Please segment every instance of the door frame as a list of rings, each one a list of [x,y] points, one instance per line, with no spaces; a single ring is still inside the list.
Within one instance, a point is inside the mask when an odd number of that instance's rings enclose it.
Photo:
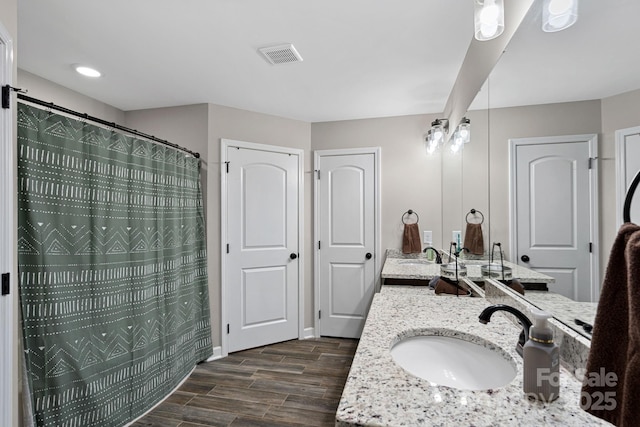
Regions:
[[[375,250],[374,261],[374,293],[379,292],[379,287],[382,256],[381,249],[381,147],[366,147],[364,148],[338,149],[320,150],[314,150],[314,169],[313,174],[314,190],[314,237],[313,241],[314,251],[314,334],[315,337],[320,337],[319,317],[320,303],[320,270],[319,266],[320,258],[320,251],[316,242],[318,241],[320,233],[320,194],[318,180],[318,174],[321,157],[326,156],[368,154],[374,154],[374,246]]]
[[[541,137],[517,138],[509,139],[509,237],[510,247],[509,253],[511,261],[518,264],[516,257],[518,240],[516,235],[517,225],[516,186],[516,150],[517,146],[579,142],[588,141],[591,168],[589,172],[590,216],[590,240],[593,244],[590,256],[590,287],[591,301],[598,301],[600,292],[599,261],[599,206],[598,183],[598,147],[597,134],[582,134],[576,135]]]
[[[616,225],[618,230],[623,225],[623,206],[627,191],[627,170],[625,144],[626,144],[626,137],[631,135],[640,134],[640,126],[630,127],[631,128],[620,129],[615,131],[615,137],[616,149],[615,153],[616,161]]]
[[[220,242],[221,264],[220,268],[221,298],[220,302],[221,320],[220,330],[221,336],[221,357],[228,356],[228,336],[226,330],[228,319],[227,308],[225,303],[227,295],[226,282],[226,263],[225,259],[227,239],[227,231],[226,227],[227,219],[227,175],[225,165],[227,161],[227,148],[232,147],[239,147],[248,149],[294,155],[298,156],[298,251],[299,255],[298,260],[298,339],[302,339],[304,335],[304,247],[304,150],[293,148],[242,141],[222,138],[220,145]]]
[[[17,229],[16,150],[14,136],[14,130],[16,125],[15,104],[11,95],[10,104],[13,108],[0,108],[0,149],[3,167],[1,172],[3,176],[1,194],[6,195],[2,209],[6,222],[0,226],[4,228],[0,234],[2,240],[0,273],[10,273],[10,294],[0,297],[1,314],[0,319],[0,343],[7,351],[0,361],[0,395],[4,397],[0,403],[0,425],[13,425],[17,423],[18,377],[18,356],[19,338],[17,319],[18,314],[17,247]],[[0,86],[13,85],[13,38],[0,21],[0,53],[2,60],[0,71]]]

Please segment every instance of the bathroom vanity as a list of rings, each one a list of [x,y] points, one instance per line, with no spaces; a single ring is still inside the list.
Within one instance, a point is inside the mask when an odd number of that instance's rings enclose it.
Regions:
[[[336,414],[336,426],[441,426],[445,425],[468,426],[536,426],[540,425],[581,426],[610,425],[579,409],[581,382],[566,369],[561,367],[559,398],[549,404],[527,399],[522,390],[522,359],[514,349],[521,329],[497,312],[485,326],[478,321],[479,313],[492,303],[483,298],[438,296],[427,286],[382,286],[381,292],[375,295]],[[437,335],[461,338],[479,343],[504,357],[515,370],[515,377],[505,386],[479,390],[466,390],[439,385],[411,374],[398,365],[392,357],[391,350],[394,345],[408,336]]]
[[[536,426],[540,425],[581,426],[610,425],[580,409],[581,381],[573,375],[577,368],[584,367],[590,341],[558,322],[553,322],[553,329],[561,349],[560,396],[550,404],[528,399],[524,394],[522,380],[523,360],[515,349],[521,327],[502,314],[496,313],[486,325],[479,322],[478,316],[487,307],[496,303],[512,305],[525,313],[533,307],[496,280],[487,280],[483,289],[475,283],[485,280],[480,273],[480,262],[467,264],[467,278],[460,283],[471,290],[474,297],[457,297],[453,295],[438,295],[427,285],[429,280],[440,273],[440,265],[427,260],[424,254],[403,255],[399,250],[389,249],[383,269],[381,290],[374,297],[336,415],[336,426]],[[483,347],[508,362],[507,370],[513,370],[510,379],[504,385],[491,387],[443,386],[428,376],[416,376],[401,366],[392,353],[394,346],[409,339],[433,336],[460,339]],[[513,277],[526,283],[553,284],[553,278],[510,263],[504,263],[513,269]],[[494,368],[490,365],[465,371],[472,379]],[[417,353],[417,365],[436,363]]]

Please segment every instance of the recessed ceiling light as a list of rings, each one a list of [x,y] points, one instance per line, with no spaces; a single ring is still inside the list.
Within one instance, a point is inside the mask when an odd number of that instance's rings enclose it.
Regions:
[[[97,70],[90,67],[85,66],[81,65],[74,65],[74,69],[80,74],[88,77],[92,77],[96,78],[101,76],[101,73]]]

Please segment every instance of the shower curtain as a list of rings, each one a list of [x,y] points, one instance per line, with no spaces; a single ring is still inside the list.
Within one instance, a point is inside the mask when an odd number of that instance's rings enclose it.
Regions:
[[[207,286],[205,235],[199,174],[199,160],[181,151],[20,103],[18,111],[18,172],[19,223],[18,238],[20,294],[25,367],[34,422],[39,426],[120,426],[146,412],[178,385],[197,363],[212,354]]]

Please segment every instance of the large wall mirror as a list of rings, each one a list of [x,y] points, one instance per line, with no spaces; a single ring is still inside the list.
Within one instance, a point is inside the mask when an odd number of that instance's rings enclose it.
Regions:
[[[616,201],[616,149],[615,134],[617,130],[640,125],[640,57],[627,49],[640,39],[640,28],[632,20],[640,14],[640,2],[614,0],[605,4],[598,2],[581,2],[578,23],[563,32],[545,33],[541,30],[540,1],[534,4],[467,113],[472,122],[472,139],[455,159],[443,150],[443,203],[450,203],[443,211],[443,242],[451,241],[450,230],[463,228],[465,215],[472,208],[483,211],[485,218],[485,246],[489,251],[491,242],[501,242],[509,261],[537,270],[537,262],[523,263],[517,248],[511,247],[516,230],[510,230],[513,212],[510,202],[510,143],[513,151],[514,141],[537,138],[559,144],[569,137],[582,136],[588,140],[595,137],[598,158],[592,161],[592,167],[597,168],[596,204],[597,234],[588,240],[594,241],[591,249],[600,257],[595,268],[590,270],[586,280],[593,278],[596,288],[580,294],[549,287],[551,292],[545,297],[533,292],[525,296],[534,304],[553,313],[561,321],[581,332],[574,319],[593,320],[598,294],[609,260],[608,256],[618,228]],[[577,206],[572,212],[558,212],[558,224],[567,215],[581,216],[590,214]],[[556,268],[560,282],[567,269],[561,265]],[[560,228],[556,235],[570,235],[574,231]],[[551,269],[541,266],[545,273],[553,275]],[[580,286],[591,286],[581,279]],[[589,251],[588,241],[582,250]],[[556,292],[563,298],[552,298]]]

